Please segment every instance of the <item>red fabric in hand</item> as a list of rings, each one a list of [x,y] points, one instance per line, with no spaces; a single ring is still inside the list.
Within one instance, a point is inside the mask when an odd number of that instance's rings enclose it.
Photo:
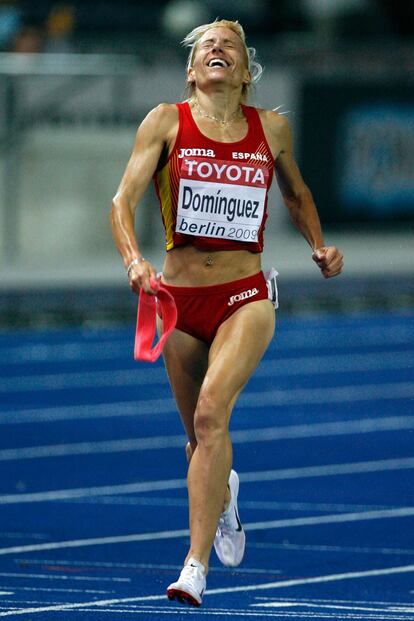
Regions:
[[[150,284],[152,288],[157,294],[148,294],[141,289],[139,297],[135,338],[134,355],[135,360],[139,360],[151,362],[155,362],[161,353],[166,340],[175,327],[177,320],[177,310],[173,297],[162,285],[158,279],[150,278]],[[155,336],[156,328],[157,304],[163,321],[163,333],[156,345],[152,349],[152,344]]]

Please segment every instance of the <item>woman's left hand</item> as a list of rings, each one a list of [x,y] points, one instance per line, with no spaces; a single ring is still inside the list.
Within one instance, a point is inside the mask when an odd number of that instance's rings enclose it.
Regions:
[[[343,264],[343,254],[334,246],[327,247],[322,247],[315,249],[312,255],[312,259],[316,262],[322,273],[325,278],[333,277],[338,275],[342,272]]]

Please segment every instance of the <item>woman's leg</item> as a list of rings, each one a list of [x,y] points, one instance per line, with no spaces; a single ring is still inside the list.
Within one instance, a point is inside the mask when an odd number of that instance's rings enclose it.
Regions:
[[[170,336],[165,344],[163,353],[164,361],[171,386],[183,425],[189,441],[185,448],[186,456],[189,464],[197,444],[194,429],[194,416],[201,387],[208,367],[209,345],[179,330],[175,330]],[[230,493],[227,488],[223,509],[230,500]],[[162,328],[159,320],[158,327],[161,334]]]
[[[208,366],[209,345],[179,330],[174,330],[164,345],[163,357],[170,383],[183,425],[190,443],[191,450],[186,450],[188,462],[197,445],[194,429],[194,416],[201,386]]]
[[[191,543],[186,561],[191,557],[201,562],[207,570],[209,558],[224,500],[232,462],[232,450],[228,428],[232,409],[240,392],[252,374],[267,348],[273,335],[275,322],[274,308],[269,300],[263,300],[246,304],[221,325],[211,346],[208,359],[208,368],[201,386],[194,416],[194,432],[197,445],[193,453],[188,472],[188,482],[190,509],[190,523]]]

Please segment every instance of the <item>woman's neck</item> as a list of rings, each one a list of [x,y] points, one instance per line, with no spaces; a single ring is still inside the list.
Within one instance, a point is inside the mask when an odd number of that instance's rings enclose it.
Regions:
[[[235,118],[238,114],[240,110],[241,94],[239,91],[235,92],[226,92],[220,91],[212,93],[206,93],[197,89],[190,100],[190,104],[193,104],[203,116],[209,115],[215,119],[225,123]]]

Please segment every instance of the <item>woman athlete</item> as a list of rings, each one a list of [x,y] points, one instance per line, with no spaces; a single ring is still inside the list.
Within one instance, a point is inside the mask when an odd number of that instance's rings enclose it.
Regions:
[[[261,270],[261,257],[268,193],[275,169],[279,188],[294,223],[312,248],[312,256],[325,278],[336,276],[342,271],[342,254],[333,246],[325,247],[318,215],[310,191],[303,180],[293,157],[291,132],[286,118],[276,112],[247,106],[245,102],[253,79],[252,72],[258,68],[245,41],[244,31],[238,22],[220,20],[194,29],[183,41],[190,49],[187,75],[190,98],[181,104],[161,104],[151,111],[139,127],[133,152],[113,202],[111,220],[114,239],[124,262],[131,288],[136,292],[154,293],[149,280],[156,277],[156,270],[141,254],[134,232],[134,213],[152,177],[159,200],[166,236],[166,254],[160,283],[174,296],[178,312],[177,326],[164,346],[164,359],[169,379],[187,436],[190,547],[180,577],[167,588],[167,597],[199,606],[205,589],[209,558],[213,544],[220,561],[227,566],[237,566],[244,556],[245,537],[237,512],[238,476],[232,468],[232,448],[229,432],[229,420],[236,400],[264,354],[274,334],[275,318],[275,283],[267,283]]]

